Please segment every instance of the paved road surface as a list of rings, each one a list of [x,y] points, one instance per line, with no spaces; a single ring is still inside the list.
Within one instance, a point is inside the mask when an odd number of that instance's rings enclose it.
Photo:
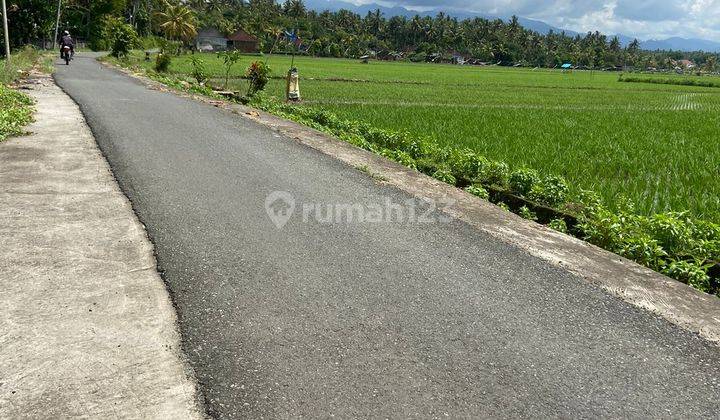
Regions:
[[[266,214],[265,199],[273,190],[289,191],[298,201],[295,215],[303,203],[358,203],[365,206],[383,205],[387,198],[399,204],[410,198],[392,188],[381,185],[363,173],[222,110],[150,89],[85,57],[78,57],[70,67],[59,66],[56,81],[79,103],[117,177],[149,231],[178,311],[184,348],[194,367],[210,414],[221,418],[310,416],[436,417],[453,416],[545,417],[652,416],[717,416],[720,411],[720,352],[697,337],[615,299],[575,277],[459,223],[330,224],[294,216],[283,229],[277,229]]]

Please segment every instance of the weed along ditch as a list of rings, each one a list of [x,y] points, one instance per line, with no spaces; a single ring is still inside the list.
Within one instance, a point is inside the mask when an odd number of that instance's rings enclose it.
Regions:
[[[709,128],[720,106],[720,98],[713,87],[628,83],[611,74],[541,70],[439,66],[430,72],[426,64],[372,62],[364,65],[350,60],[297,57],[295,63],[300,69],[304,103],[284,103],[286,83],[279,70],[289,66],[288,57],[272,57],[258,69],[259,56],[244,56],[237,60],[250,69],[244,78],[226,78],[222,60],[213,54],[196,54],[204,60],[202,70],[208,83],[198,83],[190,58],[176,56],[163,72],[158,72],[137,53],[124,60],[111,62],[143,72],[149,77],[176,89],[219,98],[209,86],[217,79],[239,94],[232,99],[318,130],[464,190],[519,215],[604,248],[707,293],[720,294],[720,172],[720,146]],[[265,88],[249,85],[260,73],[266,84]]]

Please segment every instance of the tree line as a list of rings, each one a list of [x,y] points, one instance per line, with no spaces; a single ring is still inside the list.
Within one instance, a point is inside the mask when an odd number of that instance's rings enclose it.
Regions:
[[[459,55],[491,63],[540,67],[555,67],[565,63],[593,68],[629,66],[643,68],[672,68],[675,60],[689,59],[711,71],[715,71],[718,55],[703,52],[643,51],[637,40],[624,47],[618,38],[595,32],[574,36],[553,32],[542,34],[523,28],[515,17],[507,21],[478,18],[461,20],[443,13],[433,16],[384,16],[378,9],[363,16],[347,10],[320,12],[308,9],[302,0],[287,0],[282,3],[268,0],[64,0],[60,27],[87,41],[92,48],[106,49],[108,34],[119,19],[130,25],[140,37],[165,36],[191,44],[198,28],[213,27],[227,34],[242,29],[258,37],[261,51],[290,51],[298,48],[297,44],[288,42],[283,36],[285,30],[297,30],[302,42],[300,49],[302,53],[325,57],[357,57],[371,53],[420,60],[430,55],[440,56]],[[18,45],[53,36],[56,3],[48,0],[9,0],[9,16],[12,44]],[[168,24],[177,30],[167,31]]]

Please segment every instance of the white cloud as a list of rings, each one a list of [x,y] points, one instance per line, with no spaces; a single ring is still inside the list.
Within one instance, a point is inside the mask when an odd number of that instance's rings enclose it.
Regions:
[[[541,0],[537,1],[529,0],[386,0],[381,3],[398,5],[419,10],[426,10],[436,8],[453,8],[485,13],[508,15],[516,14],[525,17],[539,19],[556,26],[581,32],[593,31],[597,30],[609,34],[619,33],[644,39],[663,38],[674,36],[714,39],[720,38],[720,0]],[[373,0],[355,0],[362,3],[371,3]]]

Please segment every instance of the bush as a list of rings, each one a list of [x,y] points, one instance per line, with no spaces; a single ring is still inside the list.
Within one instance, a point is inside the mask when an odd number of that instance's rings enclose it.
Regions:
[[[447,168],[440,168],[436,172],[432,174],[432,177],[443,182],[453,185],[456,185],[457,180],[452,174],[452,172]]]
[[[529,199],[554,207],[556,207],[562,204],[566,201],[569,189],[565,181],[562,177],[554,176],[550,175],[543,178],[540,182],[534,183],[527,194]]]
[[[489,194],[487,190],[481,185],[477,184],[473,185],[472,185],[465,188],[465,191],[473,195],[483,199],[488,200],[489,198]]]
[[[717,293],[717,290],[710,290],[710,279],[703,268],[697,264],[684,261],[674,261],[664,271],[665,274],[675,279],[685,283],[695,288],[708,293]]]
[[[420,62],[424,62],[426,58],[426,54],[424,53],[417,53],[410,56],[409,59],[412,62],[416,62],[416,63]]]
[[[151,50],[160,47],[162,42],[163,38],[156,36],[145,36],[139,37],[138,44],[137,48],[141,48],[144,50]]]
[[[478,178],[481,183],[487,185],[493,185],[502,188],[507,186],[509,179],[509,166],[503,162],[490,161],[482,170]]]
[[[536,221],[537,221],[537,215],[533,212],[526,206],[524,206],[519,209],[518,214],[521,217],[527,220]]]
[[[417,169],[421,172],[427,175],[432,176],[440,168],[440,164],[439,164],[434,160],[430,158],[421,158],[416,161]]]
[[[108,18],[106,30],[110,32],[106,34],[110,43],[111,55],[117,58],[122,58],[127,57],[131,49],[138,45],[139,45],[139,39],[135,31],[131,25],[123,23],[120,19]]]
[[[509,178],[509,186],[511,191],[522,196],[527,196],[535,185],[540,182],[540,176],[538,172],[532,169],[523,168],[512,172]]]
[[[8,137],[23,134],[23,127],[32,121],[32,109],[31,107],[32,101],[28,96],[21,93],[5,87],[0,83],[0,142]]]
[[[232,68],[236,63],[240,61],[241,57],[240,51],[234,50],[232,51],[226,51],[218,53],[218,57],[222,58],[225,69],[225,73],[223,89],[227,89],[230,73]]]
[[[409,168],[413,169],[417,169],[417,165],[414,159],[408,153],[398,150],[394,150],[396,151],[391,151],[390,155],[387,157],[394,161],[399,163]]]
[[[635,236],[630,236],[622,240],[618,243],[619,247],[615,251],[616,253],[653,269],[660,271],[665,267],[667,254],[654,238],[653,240],[650,236],[639,233]]]
[[[253,61],[245,74],[248,79],[249,86],[248,89],[248,96],[252,96],[264,89],[269,80],[270,70],[268,66],[263,61]]]
[[[165,53],[159,53],[156,57],[154,68],[156,72],[164,73],[168,72],[172,60],[170,55]]]
[[[435,152],[439,159],[447,161],[450,166],[454,176],[459,179],[462,179],[468,182],[472,182],[477,179],[480,174],[491,164],[488,160],[470,149],[451,149],[448,154]]]
[[[174,41],[168,40],[164,38],[157,38],[157,43],[160,49],[160,52],[164,54],[172,54],[179,55],[182,47],[182,43],[178,41]]]
[[[552,219],[548,225],[548,227],[558,232],[563,233],[567,233],[568,231],[567,225],[564,219]]]
[[[203,85],[208,79],[206,74],[205,63],[202,59],[196,56],[191,56],[192,74],[198,84]]]
[[[693,234],[696,229],[692,221],[687,217],[685,213],[667,213],[665,214],[657,214],[647,219],[647,224],[646,228],[649,234],[658,241],[662,247],[672,253],[677,253],[685,251],[692,247]]]
[[[608,210],[595,195],[583,192],[582,199],[584,207],[580,215],[578,227],[587,241],[639,263],[706,292],[715,294],[720,292],[717,286],[711,283],[707,274],[710,262],[720,260],[720,250],[718,238],[720,226],[709,222],[695,222],[682,213],[672,213],[644,216],[634,213],[632,205],[624,204],[614,211]]]

